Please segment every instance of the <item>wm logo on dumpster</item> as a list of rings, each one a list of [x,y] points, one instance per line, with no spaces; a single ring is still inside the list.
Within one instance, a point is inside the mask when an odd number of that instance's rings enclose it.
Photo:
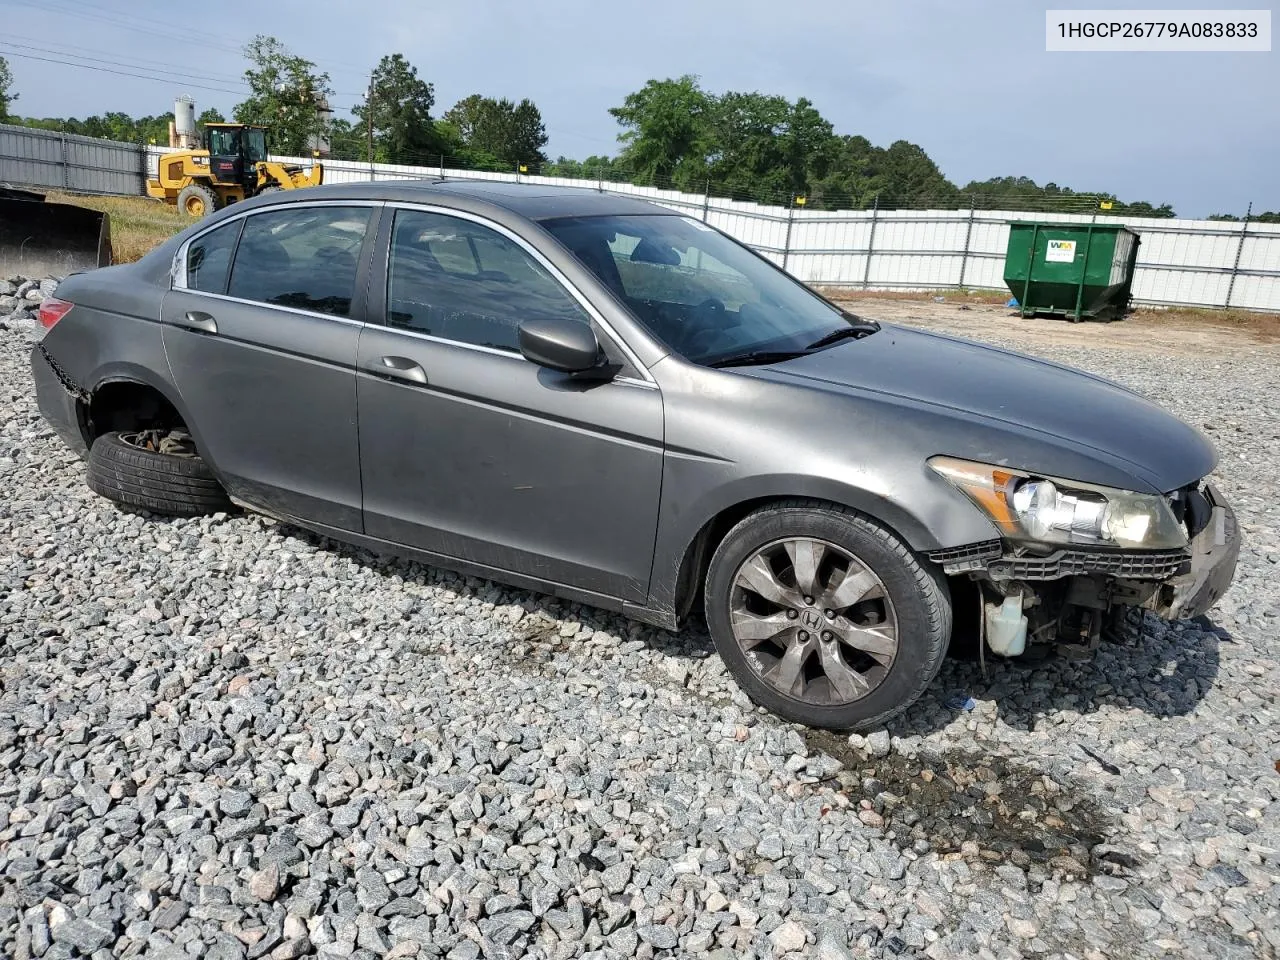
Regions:
[[[1076,240],[1056,240],[1048,239],[1045,258],[1046,262],[1060,262],[1071,263],[1074,259],[1076,248]]]

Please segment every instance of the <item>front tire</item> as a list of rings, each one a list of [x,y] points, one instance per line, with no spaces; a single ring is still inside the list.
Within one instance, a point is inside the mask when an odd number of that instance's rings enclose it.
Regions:
[[[199,219],[211,214],[218,209],[218,201],[217,194],[207,185],[200,183],[190,183],[180,191],[177,198],[177,205],[182,211],[192,218]]]
[[[117,431],[101,435],[92,443],[87,466],[87,485],[96,493],[122,506],[175,516],[196,516],[235,509],[225,491],[208,466],[195,452],[188,439],[172,440],[176,435],[171,433],[160,436],[158,431]]]
[[[839,506],[807,501],[788,501],[763,507],[747,516],[726,535],[711,560],[705,586],[705,607],[711,636],[730,673],[753,701],[788,720],[811,726],[844,730],[879,726],[919,698],[940,669],[951,631],[951,607],[947,582],[938,568],[919,559],[895,534],[863,515]]]

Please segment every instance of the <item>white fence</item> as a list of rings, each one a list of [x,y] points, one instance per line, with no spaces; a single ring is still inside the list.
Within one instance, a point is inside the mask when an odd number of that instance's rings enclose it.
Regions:
[[[1010,220],[1122,223],[1142,235],[1132,293],[1142,303],[1280,311],[1280,224],[1119,217],[1013,211],[885,210],[828,212],[761,205],[622,183],[463,170],[325,160],[326,183],[449,178],[510,181],[592,188],[644,198],[701,219],[748,244],[811,285],[877,290],[1004,289],[1003,268]],[[155,175],[156,158],[168,149],[64,136],[56,132],[0,125],[0,181],[98,193],[144,194],[144,169]],[[305,165],[310,159],[280,158]]]

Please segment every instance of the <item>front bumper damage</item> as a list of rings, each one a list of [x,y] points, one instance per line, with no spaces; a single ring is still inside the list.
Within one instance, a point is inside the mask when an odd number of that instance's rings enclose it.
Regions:
[[[1190,558],[1186,569],[1161,584],[1148,608],[1168,619],[1192,618],[1207,613],[1228,589],[1234,576],[1240,549],[1240,534],[1234,512],[1212,485],[1206,485],[1206,492],[1213,506],[1209,523],[1190,544]]]
[[[1148,609],[1165,619],[1185,619],[1207,614],[1232,583],[1240,548],[1239,529],[1232,508],[1213,486],[1207,483],[1199,492],[1209,506],[1207,521],[1194,533],[1185,549],[1149,551],[1066,548],[1039,554],[997,539],[929,553],[931,559],[940,564],[948,575],[966,575],[980,585],[988,625],[997,608],[1024,611],[1026,633],[1035,639],[1088,644],[1096,641],[1107,618],[1117,619],[1128,608]]]

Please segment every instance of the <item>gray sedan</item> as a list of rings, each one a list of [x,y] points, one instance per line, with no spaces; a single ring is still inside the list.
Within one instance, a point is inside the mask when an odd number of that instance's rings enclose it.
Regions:
[[[853,317],[699,219],[636,200],[594,192],[495,183],[342,184],[240,202],[167,242],[137,263],[69,277],[42,309],[32,364],[41,411],[66,442],[88,460],[88,485],[125,507],[187,515],[242,506],[342,540],[587,603],[674,630],[700,612],[730,672],[753,699],[790,720],[841,729],[879,724],[917,698],[937,673],[954,628],[976,636],[990,655],[1013,656],[1046,644],[1094,645],[1134,607],[1178,618],[1206,612],[1231,582],[1239,546],[1232,510],[1205,479],[1216,457],[1203,435],[1126,389],[1074,370],[984,346]]]

